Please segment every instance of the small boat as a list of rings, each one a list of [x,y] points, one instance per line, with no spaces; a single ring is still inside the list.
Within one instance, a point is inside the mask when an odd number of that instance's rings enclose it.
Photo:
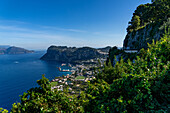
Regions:
[[[63,63],[62,65],[61,63],[61,66],[65,66],[67,65]]]
[[[58,70],[61,71],[61,69],[62,68],[58,67]]]
[[[67,69],[63,69],[62,71],[65,72],[69,72],[71,70]]]
[[[68,64],[69,67],[71,67],[71,64]]]

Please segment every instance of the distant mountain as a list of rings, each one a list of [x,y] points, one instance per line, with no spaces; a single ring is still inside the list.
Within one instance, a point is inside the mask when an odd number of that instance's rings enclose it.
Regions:
[[[5,48],[4,46],[0,46],[0,54],[22,54],[29,53],[33,53],[34,51],[27,50],[23,48],[13,46],[11,47]],[[6,47],[7,47],[7,46],[6,45]]]
[[[102,53],[108,53],[109,50],[105,48],[106,49],[99,48],[101,49],[97,49],[89,47],[76,48],[76,47],[59,46],[50,46],[47,51],[47,53],[43,56],[40,58],[43,60],[51,61],[50,60],[61,62],[72,63],[78,62],[83,60],[87,60],[91,59],[98,58],[106,56],[107,55]]]

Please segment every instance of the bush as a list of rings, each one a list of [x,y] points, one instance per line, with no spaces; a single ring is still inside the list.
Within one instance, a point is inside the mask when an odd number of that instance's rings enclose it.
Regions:
[[[90,84],[86,96],[89,102],[89,103],[85,105],[85,109],[89,112],[111,112],[109,111],[116,112],[168,112],[168,102],[169,104],[168,97],[169,97],[168,90],[169,83],[170,67],[170,60],[169,62],[170,54],[170,35],[166,34],[160,41],[154,42],[154,40],[152,44],[149,44],[149,48],[146,50],[142,49],[133,64],[129,59],[127,63],[122,60],[116,63],[114,67],[111,66],[111,64],[105,66],[103,70],[99,70],[99,72],[97,75],[97,80]]]
[[[59,92],[56,90],[52,91],[51,88],[51,86],[48,79],[43,76],[42,79],[38,80],[37,82],[40,86],[41,87],[36,87],[29,90],[21,96],[21,103],[14,103],[13,105],[13,109],[12,107],[11,112],[18,112],[31,113],[48,112],[83,112],[83,110],[79,103],[78,102],[77,97],[76,99],[73,95],[72,97],[67,94],[63,93],[64,92]]]

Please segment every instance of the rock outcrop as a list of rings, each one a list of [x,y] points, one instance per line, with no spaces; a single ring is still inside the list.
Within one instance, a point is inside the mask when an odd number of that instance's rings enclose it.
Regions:
[[[152,40],[159,40],[165,33],[166,31],[167,33],[170,26],[170,1],[168,0],[152,0],[151,3],[143,4],[139,5],[134,12],[132,18],[128,23],[127,32],[127,34],[125,38],[124,43],[123,45],[124,49],[136,49],[140,50],[142,48],[147,48],[148,46],[147,42],[148,43],[152,43]]]
[[[75,63],[83,60],[87,60],[97,58],[104,57],[105,55],[99,52],[98,53],[98,49],[95,49],[90,47],[86,47],[78,48],[74,47],[60,46],[50,46],[48,49],[46,54],[39,59],[50,61],[64,62],[69,63]]]
[[[170,25],[170,19],[167,19],[169,20],[165,23],[161,25],[157,24],[158,23],[149,24],[142,28],[138,30],[128,33],[125,38],[123,46],[124,49],[138,49],[138,50],[142,48],[147,48],[148,46],[147,42],[148,43],[152,43],[153,40],[155,40],[155,41],[160,39],[163,35],[166,30],[167,32]]]

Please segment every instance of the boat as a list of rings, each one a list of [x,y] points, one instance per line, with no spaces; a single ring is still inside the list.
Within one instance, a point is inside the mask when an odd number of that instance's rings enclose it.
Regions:
[[[61,71],[61,69],[62,68],[58,67],[59,71]]]
[[[58,67],[58,70],[62,72],[70,72],[70,70],[68,69],[61,69],[61,67]]]
[[[65,72],[69,72],[71,70],[67,69],[63,69],[62,71]]]
[[[72,67],[71,64],[68,64],[69,67]]]
[[[61,63],[61,66],[65,66],[67,65],[63,63],[62,65]]]

